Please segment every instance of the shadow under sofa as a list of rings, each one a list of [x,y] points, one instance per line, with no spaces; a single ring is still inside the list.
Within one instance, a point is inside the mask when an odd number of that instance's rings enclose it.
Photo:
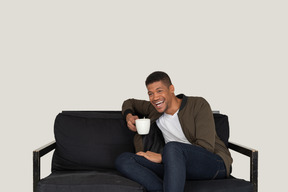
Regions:
[[[33,191],[36,192],[130,192],[146,191],[144,187],[133,181],[124,177],[114,169],[114,162],[118,155],[124,152],[135,152],[133,144],[134,133],[127,128],[126,123],[120,111],[64,111],[56,116],[54,128],[55,141],[48,144],[33,151]],[[229,124],[227,116],[219,113],[214,113],[214,117],[217,134],[229,148],[249,157],[250,159],[250,181],[233,177],[232,174],[228,179],[206,180],[199,180],[187,181],[185,187],[185,192],[207,192],[211,191],[215,192],[251,192],[256,192],[258,189],[258,151],[250,148],[244,147],[228,141],[229,135]],[[53,150],[54,150],[51,168],[51,174],[44,178],[40,178],[41,157]]]

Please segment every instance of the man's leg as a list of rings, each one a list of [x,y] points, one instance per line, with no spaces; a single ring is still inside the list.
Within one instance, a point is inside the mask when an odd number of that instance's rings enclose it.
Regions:
[[[223,161],[218,155],[214,154],[203,148],[195,145],[192,145],[175,142],[170,142],[164,146],[163,157],[162,156],[165,171],[164,180],[164,192],[179,192],[184,190],[186,179],[203,179],[226,178],[226,169]]]
[[[123,153],[116,159],[115,163],[116,169],[120,172],[126,177],[137,182],[145,187],[147,191],[163,191],[163,180],[162,182],[163,174],[163,165],[161,164],[156,163],[152,162],[141,156],[131,153]]]

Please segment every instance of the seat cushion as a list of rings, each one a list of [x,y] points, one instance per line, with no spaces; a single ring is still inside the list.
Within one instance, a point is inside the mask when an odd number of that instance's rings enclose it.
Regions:
[[[50,175],[39,182],[37,188],[37,192],[92,192],[142,192],[146,190],[139,184],[120,175],[117,171],[110,170],[102,171],[58,171],[54,172]],[[209,180],[201,180],[187,181],[185,187],[185,192],[253,192],[253,188],[251,183],[247,181],[240,179],[232,178],[227,179]]]
[[[145,191],[143,187],[137,183],[131,180],[127,179],[123,177],[115,171],[78,171],[80,172],[74,171],[58,171],[53,173],[39,182],[37,188],[37,192],[141,192]]]
[[[185,192],[253,192],[253,185],[249,182],[242,179],[238,179],[231,176],[230,178],[226,179],[206,180],[201,180],[187,181],[185,187]]]
[[[189,181],[186,182],[185,188],[185,192],[253,192],[253,187],[251,183],[242,179],[237,179],[232,177],[232,178],[225,179],[209,180]]]
[[[79,113],[75,112],[67,112],[58,114],[55,120],[54,131],[56,142],[56,149],[53,156],[52,167],[52,171],[77,170],[98,170],[98,168],[105,169],[114,169],[114,162],[118,155],[124,152],[134,152],[133,138],[135,133],[128,129],[120,111],[117,112],[83,112]]]

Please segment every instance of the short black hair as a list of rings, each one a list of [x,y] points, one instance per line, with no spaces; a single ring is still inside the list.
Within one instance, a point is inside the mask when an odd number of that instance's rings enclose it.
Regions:
[[[155,82],[161,81],[168,87],[173,84],[172,83],[170,77],[165,72],[161,71],[156,71],[152,73],[147,77],[145,82],[146,86]]]

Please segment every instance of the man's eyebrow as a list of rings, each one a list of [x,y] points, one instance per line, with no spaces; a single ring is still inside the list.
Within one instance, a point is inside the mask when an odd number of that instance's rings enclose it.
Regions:
[[[162,87],[158,87],[157,89],[156,87],[156,90],[163,89]],[[152,91],[148,91],[148,94],[154,92]]]

